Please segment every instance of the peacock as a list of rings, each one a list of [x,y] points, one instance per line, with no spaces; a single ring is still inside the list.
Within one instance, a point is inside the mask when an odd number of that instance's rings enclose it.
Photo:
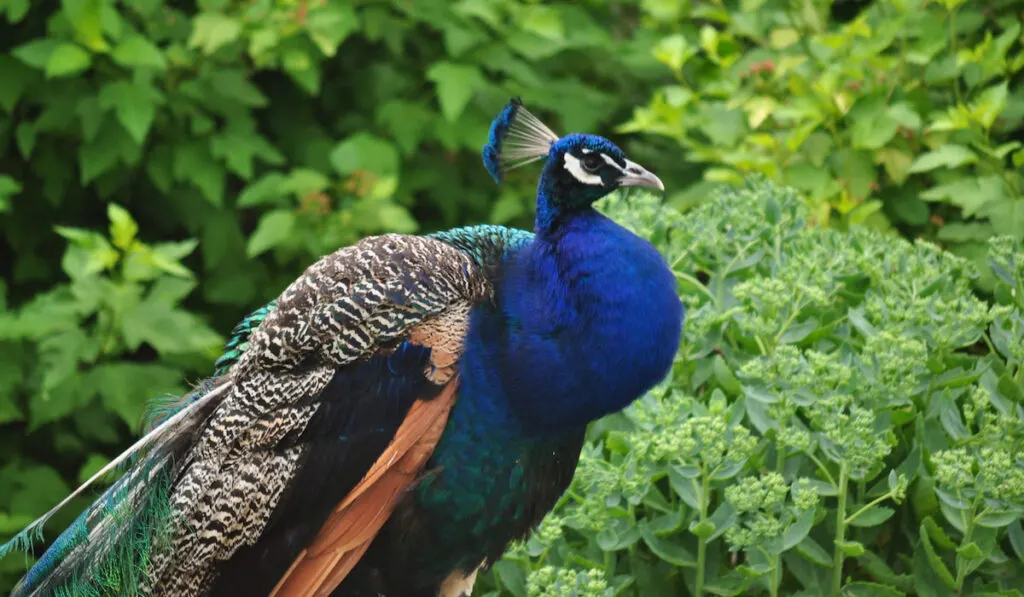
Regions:
[[[560,137],[513,97],[493,121],[483,152],[484,166],[499,185],[507,171],[542,159],[533,232],[494,225],[474,225],[423,235],[384,234],[366,238],[319,259],[275,299],[244,318],[233,331],[212,375],[179,399],[162,405],[141,439],[3,549],[25,548],[39,537],[45,519],[96,480],[116,470],[124,472],[54,542],[14,589],[16,597],[130,595],[190,597],[211,596],[461,597],[470,594],[478,573],[496,563],[511,542],[525,537],[553,507],[571,482],[589,422],[624,408],[668,375],[679,345],[685,310],[664,257],[649,243],[595,210],[594,202],[622,186],[665,190],[662,182],[603,136],[575,133]]]

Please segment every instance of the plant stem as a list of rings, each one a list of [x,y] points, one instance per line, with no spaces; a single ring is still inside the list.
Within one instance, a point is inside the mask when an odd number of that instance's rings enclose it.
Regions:
[[[695,597],[703,597],[704,591],[707,540],[704,537],[698,536],[697,572],[695,584]],[[702,464],[701,486],[699,523],[703,523],[708,519],[709,497],[709,476],[704,466]]]
[[[840,597],[843,577],[843,565],[845,554],[840,545],[845,541],[845,535],[847,523],[846,518],[846,510],[848,475],[848,465],[845,461],[840,466],[839,481],[837,489],[838,495],[836,518],[835,546],[833,560],[832,597]]]
[[[959,547],[965,546],[971,542],[976,518],[975,512],[978,504],[977,497],[966,512],[967,516],[966,520],[961,519],[964,524],[964,534]],[[957,595],[961,595],[963,590],[963,585],[966,579],[966,575],[968,562],[959,555],[957,555],[956,566],[957,571],[955,581]]]

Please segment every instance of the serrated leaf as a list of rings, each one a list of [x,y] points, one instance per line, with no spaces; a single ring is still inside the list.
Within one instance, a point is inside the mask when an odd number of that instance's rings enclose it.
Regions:
[[[28,65],[40,70],[44,70],[54,49],[60,45],[58,41],[46,38],[30,41],[11,50],[11,54],[19,60]]]
[[[476,66],[442,61],[434,64],[427,70],[426,75],[429,80],[435,83],[438,98],[444,117],[451,122],[455,122],[460,117],[469,101],[475,93],[486,86],[486,82],[479,70]]]
[[[179,181],[191,183],[199,189],[206,200],[213,205],[219,207],[223,200],[226,174],[224,170],[211,154],[208,144],[202,140],[178,143],[174,148],[172,167],[174,178]]]
[[[385,140],[367,133],[357,133],[337,144],[333,149],[328,157],[331,164],[340,174],[352,174],[364,170],[373,173],[380,177],[395,175],[398,171],[399,155],[394,145]]]
[[[160,365],[131,363],[100,364],[89,373],[89,381],[102,399],[104,406],[109,410],[118,414],[127,425],[135,431],[141,428],[147,404],[153,397],[174,393],[179,390],[180,376],[176,370]],[[158,328],[149,328],[150,335]]]
[[[287,195],[284,185],[287,179],[281,172],[270,172],[248,185],[239,196],[236,205],[240,207],[248,207],[270,203],[275,203]]]
[[[927,530],[923,524],[920,526],[920,544],[924,551],[928,563],[932,570],[946,587],[952,589],[956,589],[956,584],[955,579],[942,559],[937,553],[931,542]]]
[[[296,221],[296,217],[293,211],[282,209],[278,209],[266,213],[262,215],[256,228],[247,241],[246,250],[246,255],[251,258],[259,255],[287,240],[293,231]]]
[[[310,37],[324,55],[332,58],[336,53],[338,48],[348,36],[359,30],[360,22],[355,11],[351,6],[327,3],[318,8],[310,11],[306,24]]]
[[[116,63],[129,68],[150,68],[161,71],[167,68],[167,61],[162,51],[148,39],[140,35],[134,35],[121,41],[111,52],[111,56]]]
[[[914,161],[909,170],[910,173],[926,172],[940,168],[953,168],[977,162],[978,157],[973,151],[963,145],[949,144],[921,155]]]
[[[110,222],[110,234],[113,245],[122,250],[127,250],[132,246],[138,231],[138,226],[127,210],[114,203],[109,203],[107,211]]]
[[[69,76],[80,73],[90,67],[92,60],[91,55],[79,46],[71,43],[61,43],[54,47],[46,60],[44,71],[48,78],[56,78]]]
[[[155,117],[157,106],[163,103],[163,95],[148,83],[121,81],[115,81],[104,86],[99,94],[99,103],[101,107],[108,110],[113,109],[118,120],[136,143],[140,145],[144,142]]]
[[[189,42],[189,47],[200,48],[203,53],[209,55],[226,45],[238,39],[242,31],[241,23],[235,18],[219,13],[208,12],[200,14],[193,19],[193,30]]]

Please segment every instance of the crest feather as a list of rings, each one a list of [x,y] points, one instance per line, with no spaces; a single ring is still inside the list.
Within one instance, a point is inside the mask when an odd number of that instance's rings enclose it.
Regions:
[[[497,183],[502,182],[502,176],[505,171],[539,160],[547,155],[551,146],[560,138],[556,134],[523,106],[519,97],[514,97],[491,124],[488,142],[483,148],[483,158],[485,166]]]

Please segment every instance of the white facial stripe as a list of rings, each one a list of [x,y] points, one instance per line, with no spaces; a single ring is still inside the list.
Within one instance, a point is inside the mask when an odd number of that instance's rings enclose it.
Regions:
[[[580,159],[567,152],[563,154],[563,161],[565,169],[578,181],[585,184],[596,185],[602,185],[603,181],[599,175],[586,172],[583,168]]]
[[[582,153],[587,154],[593,153],[591,152],[594,151],[588,148],[581,148]]]
[[[616,161],[606,154],[602,153],[601,156],[605,162],[614,167],[621,172],[625,173],[625,169],[616,162]]]

